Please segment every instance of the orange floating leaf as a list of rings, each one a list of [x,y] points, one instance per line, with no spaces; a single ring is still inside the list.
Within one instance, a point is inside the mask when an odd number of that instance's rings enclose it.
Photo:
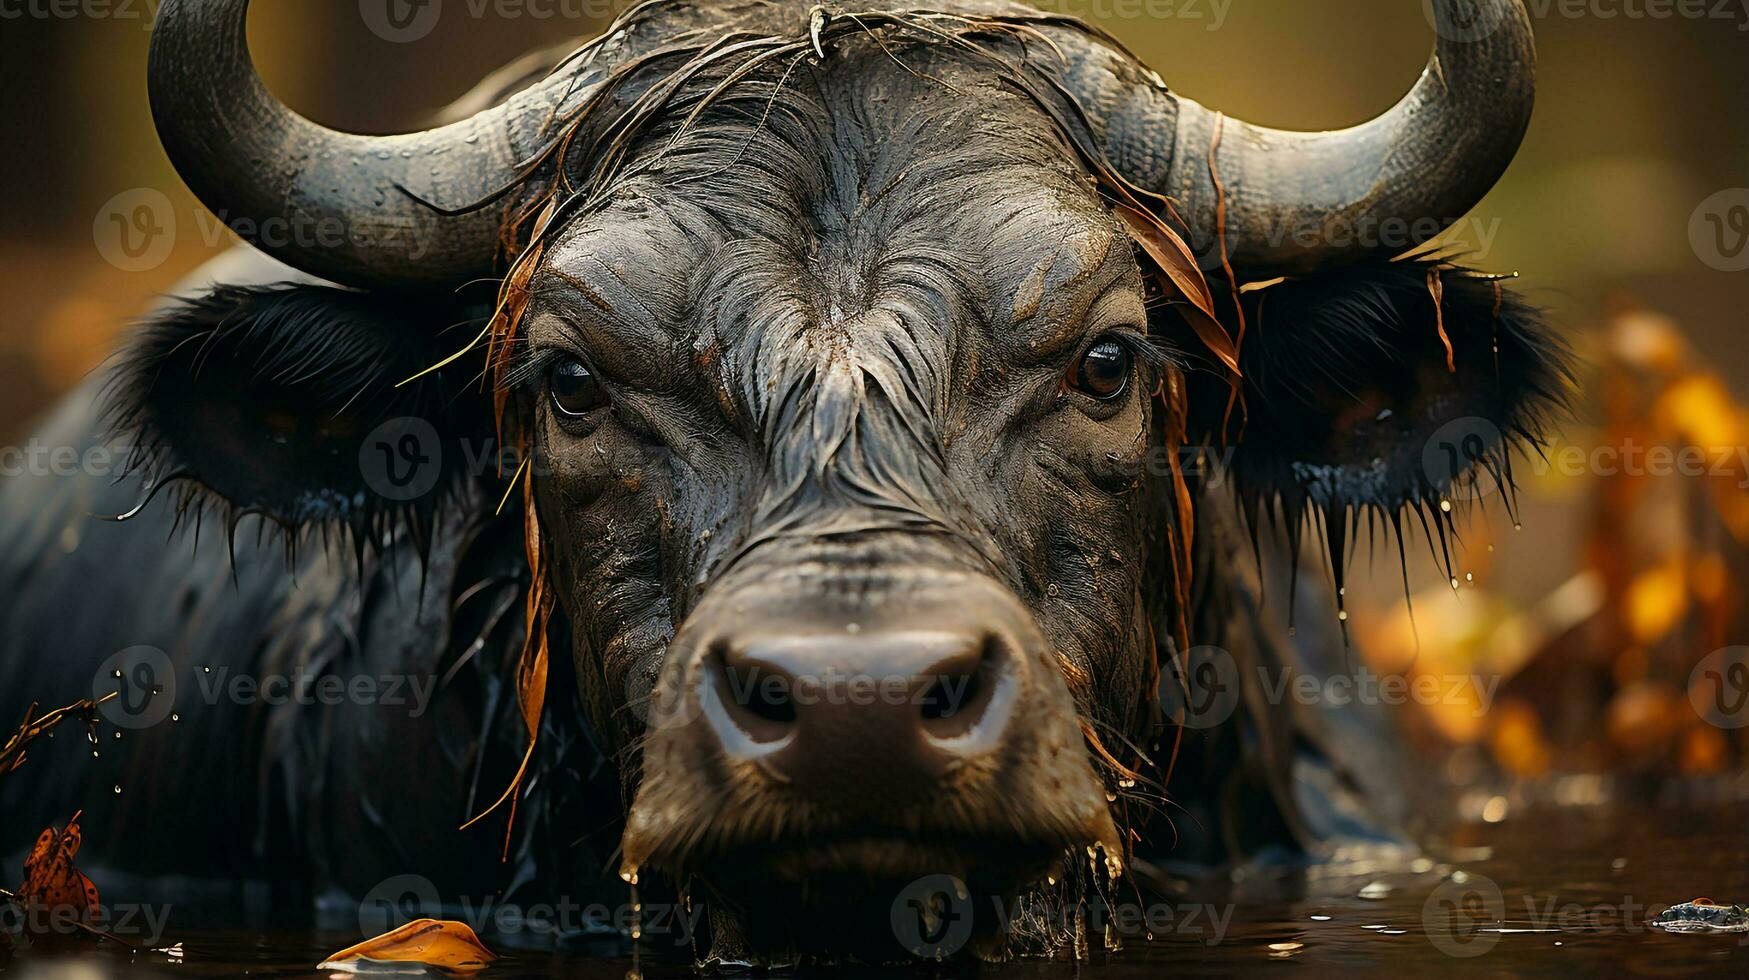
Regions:
[[[64,830],[58,831],[51,827],[43,831],[24,862],[25,881],[17,891],[17,900],[27,910],[26,923],[33,933],[53,932],[55,925],[87,926],[100,915],[98,890],[92,881],[75,867],[74,858],[82,842],[82,835],[78,822],[82,811],[73,816]]]
[[[319,965],[317,969],[356,973],[393,971],[391,964],[418,964],[442,973],[466,975],[479,972],[498,957],[485,947],[467,924],[449,920],[418,919],[389,932],[335,953]]]

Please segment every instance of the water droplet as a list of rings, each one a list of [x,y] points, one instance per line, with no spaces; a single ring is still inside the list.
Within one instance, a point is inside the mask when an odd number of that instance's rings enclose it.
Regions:
[[[1443,513],[1451,513],[1453,509],[1452,502],[1448,499],[1442,499],[1440,502],[1440,508]]]
[[[174,723],[181,721],[179,713],[172,713],[171,717],[171,721]]]
[[[1345,610],[1338,611],[1338,619],[1342,622],[1347,622],[1349,619],[1349,613]]]
[[[1314,914],[1308,917],[1313,921],[1320,921],[1318,922],[1330,921],[1332,917],[1324,914]]]
[[[118,784],[116,784],[113,789],[114,794],[118,795],[121,794],[122,790],[121,786]]]
[[[1474,582],[1474,577],[1473,573],[1465,573],[1465,582]]]
[[[1450,586],[1454,591],[1460,589],[1460,582],[1456,577],[1450,578]]]

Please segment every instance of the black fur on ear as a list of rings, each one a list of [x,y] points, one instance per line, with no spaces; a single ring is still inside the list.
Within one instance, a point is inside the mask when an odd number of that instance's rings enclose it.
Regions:
[[[474,473],[491,454],[491,402],[478,386],[483,359],[476,354],[420,375],[466,344],[484,322],[485,312],[316,285],[281,285],[265,287],[224,286],[175,304],[145,321],[120,355],[103,397],[111,435],[133,447],[130,469],[144,474],[149,497],[174,486],[181,518],[218,509],[230,531],[244,515],[260,515],[285,531],[290,549],[304,530],[349,532],[360,553],[367,542],[378,545],[403,529],[413,534],[423,550],[440,507],[487,473]]]
[[[1242,400],[1230,408],[1226,380],[1206,374],[1191,381],[1191,433],[1215,458],[1222,459],[1255,534],[1261,524],[1281,522],[1296,546],[1302,516],[1309,510],[1321,517],[1339,582],[1349,535],[1378,520],[1392,525],[1401,548],[1403,513],[1415,513],[1430,539],[1437,535],[1450,572],[1450,543],[1456,513],[1497,496],[1510,513],[1514,507],[1511,459],[1516,452],[1541,450],[1545,429],[1565,408],[1572,383],[1569,352],[1534,309],[1493,277],[1478,275],[1435,255],[1366,264],[1332,273],[1279,282],[1241,293],[1247,331],[1241,347]]]

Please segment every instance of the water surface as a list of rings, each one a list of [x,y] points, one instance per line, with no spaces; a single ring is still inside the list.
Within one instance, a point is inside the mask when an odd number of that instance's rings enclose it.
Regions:
[[[1386,970],[1405,978],[1432,974],[1516,976],[1749,976],[1749,934],[1671,935],[1648,924],[1662,907],[1704,896],[1723,902],[1749,902],[1749,846],[1744,842],[1745,808],[1738,805],[1649,809],[1549,807],[1494,824],[1462,824],[1437,854],[1424,856],[1377,848],[1349,848],[1338,860],[1303,872],[1259,873],[1236,882],[1190,887],[1151,912],[1157,931],[1126,941],[1113,953],[1094,935],[1088,962],[1026,961],[982,968],[982,977],[1138,980],[1163,976],[1324,975],[1357,970]],[[292,931],[177,931],[173,924],[166,943],[181,943],[181,957],[159,952],[132,954],[115,948],[0,960],[0,975],[56,978],[231,977],[292,978],[337,976],[314,968],[327,954],[358,941],[356,932]],[[609,980],[696,976],[686,965],[507,949],[482,980],[565,976]],[[852,973],[808,968],[801,975]],[[896,971],[853,971],[863,975],[891,975]]]

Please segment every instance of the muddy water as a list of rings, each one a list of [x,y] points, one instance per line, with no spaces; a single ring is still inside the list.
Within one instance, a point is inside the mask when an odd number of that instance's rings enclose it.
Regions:
[[[1235,884],[1189,889],[1148,914],[1124,925],[1137,934],[1118,953],[1097,953],[1086,963],[1027,961],[983,969],[981,976],[1040,980],[1255,974],[1324,976],[1352,970],[1386,970],[1405,978],[1432,974],[1514,976],[1749,976],[1749,934],[1671,935],[1648,924],[1661,908],[1703,896],[1722,902],[1749,903],[1749,806],[1601,811],[1594,808],[1550,808],[1498,823],[1460,826],[1440,854],[1420,857],[1387,849],[1357,848],[1309,872],[1260,873]],[[182,955],[94,952],[0,960],[0,975],[27,977],[84,978],[175,976],[319,977],[323,955],[357,941],[356,933],[175,931]],[[561,976],[622,980],[634,974],[631,960],[512,951],[483,975],[484,980]],[[650,978],[695,976],[683,966],[643,963],[642,974]],[[859,971],[860,975],[891,975],[892,971]]]

